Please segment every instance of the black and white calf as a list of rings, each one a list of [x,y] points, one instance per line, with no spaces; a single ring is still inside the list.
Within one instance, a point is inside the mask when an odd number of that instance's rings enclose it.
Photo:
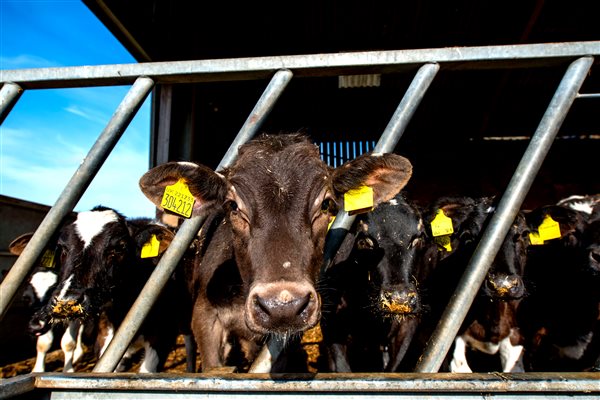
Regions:
[[[529,243],[527,226],[523,215],[518,215],[489,270],[485,280],[455,340],[454,350],[450,355],[445,367],[454,372],[472,372],[467,357],[468,349],[494,355],[498,354],[500,358],[500,369],[505,372],[522,370],[522,345],[523,340],[516,322],[516,309],[525,292],[523,277],[526,259],[526,250]],[[494,210],[493,198],[443,197],[434,202],[425,214],[426,227],[429,235],[435,240],[426,252],[425,262],[431,271],[430,278],[423,286],[425,302],[430,310],[425,316],[420,331],[420,339],[428,338],[439,319],[458,283],[488,221]],[[442,238],[434,236],[432,224],[438,214],[450,219],[453,231]]]
[[[61,268],[59,280],[48,305],[43,311],[53,324],[77,321],[91,324],[97,328],[95,351],[99,357],[109,344],[117,327],[123,319],[154,268],[154,263],[140,260],[141,243],[135,240],[153,233],[159,243],[159,255],[171,241],[162,239],[166,236],[172,239],[172,233],[167,229],[148,220],[127,220],[115,210],[104,207],[97,207],[90,211],[78,213],[76,220],[62,229],[58,240]],[[140,367],[140,372],[152,372],[157,371],[175,340],[177,333],[177,306],[167,302],[175,298],[168,286],[140,330],[138,338],[132,345],[132,350],[141,344],[145,350],[144,359]]]
[[[44,253],[34,268],[25,291],[33,314],[28,327],[29,333],[36,337],[36,360],[32,372],[44,372],[46,355],[52,347],[54,339],[55,328],[51,326],[49,319],[41,316],[40,311],[48,302],[51,294],[58,281],[58,272],[60,268],[60,263],[56,258],[56,236],[50,240]],[[61,346],[64,356],[63,372],[74,372],[74,363],[79,361],[84,351],[82,343],[83,326],[78,321],[72,321],[66,327],[61,339]],[[9,251],[15,255],[20,255],[25,247],[29,242],[33,234],[27,233],[16,238],[9,244]]]
[[[419,209],[400,194],[393,199],[382,204],[370,212],[358,215],[352,232],[348,234],[325,277],[322,292],[324,303],[322,326],[324,341],[328,350],[329,367],[332,372],[366,371],[370,372],[387,371],[397,371],[412,340],[421,312],[421,303],[419,291],[421,253],[425,239],[425,232]]]

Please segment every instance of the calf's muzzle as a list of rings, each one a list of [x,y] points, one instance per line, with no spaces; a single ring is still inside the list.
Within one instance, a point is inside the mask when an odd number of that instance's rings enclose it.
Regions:
[[[248,326],[252,331],[262,334],[274,333],[286,335],[301,332],[316,325],[320,316],[320,300],[313,286],[307,282],[291,282],[284,281],[272,283],[259,283],[254,285],[250,291],[246,305],[246,321]]]

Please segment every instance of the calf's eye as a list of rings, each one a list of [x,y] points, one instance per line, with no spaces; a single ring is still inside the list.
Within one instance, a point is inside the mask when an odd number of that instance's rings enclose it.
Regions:
[[[322,202],[321,207],[321,212],[324,213],[329,213],[333,214],[337,213],[337,206],[335,202],[330,198],[327,198]]]
[[[225,207],[226,211],[231,212],[237,212],[239,208],[238,207],[237,203],[234,201],[229,201],[225,203]]]

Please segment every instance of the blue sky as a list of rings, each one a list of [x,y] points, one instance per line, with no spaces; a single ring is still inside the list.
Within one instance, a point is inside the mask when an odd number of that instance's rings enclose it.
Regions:
[[[112,87],[33,90],[25,92],[0,128],[0,194],[52,206],[102,131],[120,102],[128,91],[128,86]],[[35,0],[0,0],[0,71],[9,69],[132,63],[136,61],[82,2],[77,0]],[[150,101],[149,96],[75,209],[81,212],[100,204],[114,208],[129,217],[154,216],[154,207],[139,190],[138,181],[149,165]]]

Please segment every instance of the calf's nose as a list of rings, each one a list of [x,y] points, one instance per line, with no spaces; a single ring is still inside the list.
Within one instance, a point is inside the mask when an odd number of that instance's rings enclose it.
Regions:
[[[69,319],[81,317],[84,315],[84,307],[82,303],[83,296],[80,298],[76,297],[72,297],[60,299],[55,299],[52,308],[52,313],[53,317],[58,318],[62,318]]]
[[[522,279],[519,275],[513,274],[506,275],[504,274],[499,274],[497,275],[489,276],[485,283],[488,290],[493,297],[497,297],[505,299],[516,299],[521,298],[524,294],[525,288]]]
[[[406,314],[413,314],[417,312],[419,308],[419,296],[417,292],[414,288],[398,288],[396,289],[382,290],[380,294],[380,307],[383,312],[387,314],[403,315]]]
[[[261,333],[277,333],[288,334],[303,331],[313,326],[318,322],[319,314],[319,300],[313,285],[287,282],[276,282],[278,283],[259,284],[254,286],[249,295],[247,306],[246,320],[249,327],[254,331]]]

